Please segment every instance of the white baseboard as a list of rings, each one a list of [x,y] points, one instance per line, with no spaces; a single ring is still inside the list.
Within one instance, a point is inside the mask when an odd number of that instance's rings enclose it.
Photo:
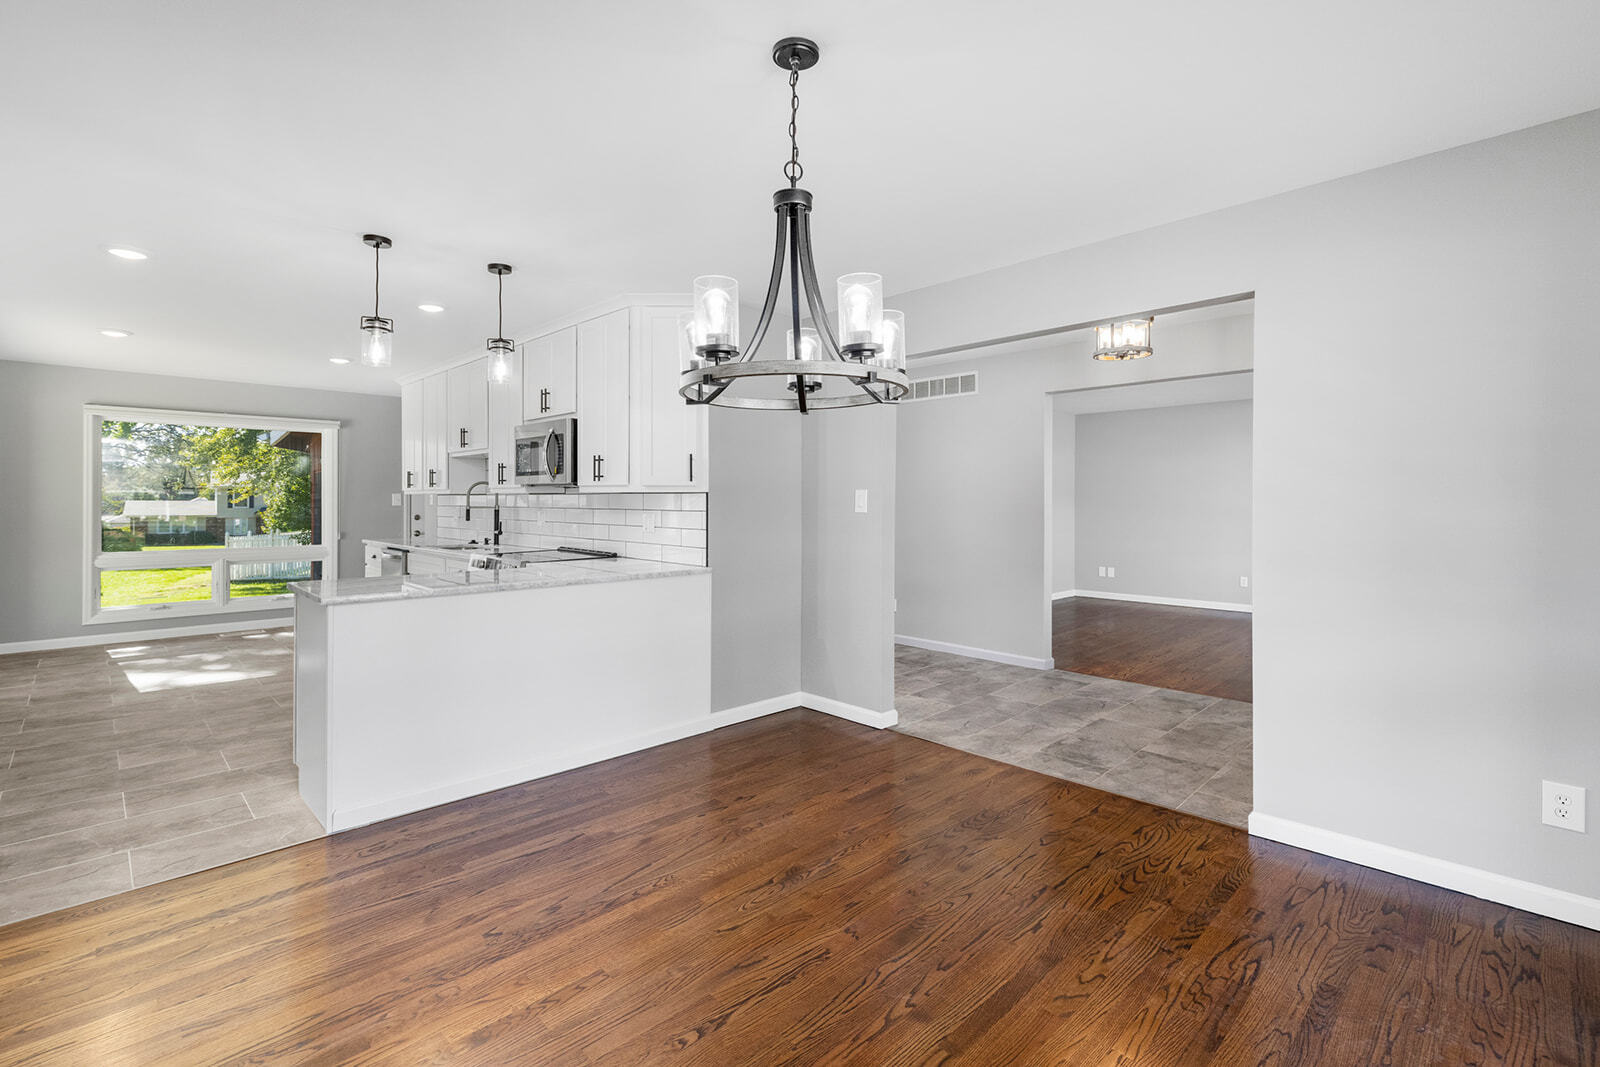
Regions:
[[[1005,652],[897,634],[893,637],[895,643],[923,649],[1041,670],[1054,669],[1054,658],[1039,658]]]
[[[338,832],[557,774],[796,707],[803,707],[882,729],[897,725],[897,712],[874,712],[827,698],[796,692],[728,709],[625,738],[613,738],[600,745],[484,775],[349,809],[331,811],[328,832]]]
[[[240,621],[92,634],[5,643],[0,643],[0,655],[58,649],[120,644],[165,638],[214,634],[280,627],[293,624],[294,618],[292,611],[252,621]]]
[[[1250,834],[1484,899],[1600,931],[1600,900],[1444,860],[1253,811],[1248,820]]]
[[[890,728],[898,723],[898,711],[877,712],[829,698],[807,693],[798,694],[800,706],[864,725],[880,729]]]
[[[1086,590],[1071,590],[1052,594],[1052,600],[1079,597],[1170,606],[1189,607],[1245,613],[1253,613],[1253,604],[1138,595]]]

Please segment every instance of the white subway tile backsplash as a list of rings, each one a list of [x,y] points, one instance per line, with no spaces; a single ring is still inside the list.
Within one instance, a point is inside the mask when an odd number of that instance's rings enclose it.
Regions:
[[[626,557],[703,565],[707,564],[706,536],[706,495],[701,493],[621,494],[575,494],[501,497],[502,544],[534,548],[556,548],[564,545],[614,551]],[[476,503],[470,523],[459,505],[440,504],[436,516],[436,535],[441,539],[488,538],[492,532],[492,507]],[[644,528],[648,519],[653,528],[647,534]]]

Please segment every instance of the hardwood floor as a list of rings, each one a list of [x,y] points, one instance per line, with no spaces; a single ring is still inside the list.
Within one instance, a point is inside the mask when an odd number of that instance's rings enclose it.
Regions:
[[[1595,1064],[1600,1050],[1600,934],[1276,844],[1203,820],[962,753],[913,737],[796,710],[0,928],[0,1063],[901,1064]]]
[[[1052,654],[1058,670],[1141,683],[1162,688],[1252,703],[1251,614],[1073,597],[1053,602]]]

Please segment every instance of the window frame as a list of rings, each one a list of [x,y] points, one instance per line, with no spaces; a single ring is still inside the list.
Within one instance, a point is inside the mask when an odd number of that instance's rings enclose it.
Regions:
[[[84,405],[84,438],[83,621],[87,626],[165,618],[271,611],[292,606],[293,593],[231,599],[229,593],[231,564],[253,562],[317,561],[323,564],[323,579],[336,579],[338,563],[338,518],[339,422],[271,416],[88,404]],[[234,428],[300,430],[322,434],[321,500],[319,504],[322,544],[276,548],[229,549],[226,545],[208,548],[177,549],[155,553],[101,551],[102,422],[123,421]],[[211,599],[107,608],[100,606],[100,572],[201,567],[211,567]]]

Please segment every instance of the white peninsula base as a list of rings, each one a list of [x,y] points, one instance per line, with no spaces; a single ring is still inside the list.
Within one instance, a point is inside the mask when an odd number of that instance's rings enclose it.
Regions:
[[[336,832],[617,756],[711,729],[710,694],[710,571],[678,567],[691,572],[660,579],[497,589],[473,595],[449,595],[361,594],[386,582],[400,590],[399,578],[309,584],[296,590],[295,748],[301,794],[327,831]]]

